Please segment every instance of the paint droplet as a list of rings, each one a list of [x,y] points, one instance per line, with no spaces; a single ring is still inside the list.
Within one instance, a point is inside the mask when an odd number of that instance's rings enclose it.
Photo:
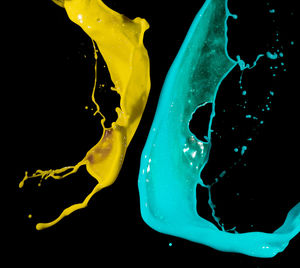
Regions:
[[[267,53],[266,51],[266,55],[268,58],[273,60],[278,58],[278,56],[276,52],[272,53],[268,51]]]
[[[219,175],[220,178],[224,177],[224,176],[226,173],[225,169],[224,171],[222,171]]]
[[[243,155],[247,149],[247,146],[242,146],[241,153],[241,155]]]

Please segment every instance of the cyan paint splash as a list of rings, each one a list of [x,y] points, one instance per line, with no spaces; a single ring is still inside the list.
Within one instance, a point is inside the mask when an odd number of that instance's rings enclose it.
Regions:
[[[140,196],[140,205],[142,217],[148,225],[159,232],[179,237],[209,246],[221,251],[235,252],[258,257],[272,257],[286,248],[290,240],[300,232],[300,203],[290,210],[283,225],[272,233],[255,232],[239,233],[233,230],[225,230],[219,219],[215,214],[210,188],[219,180],[210,185],[205,185],[201,177],[201,173],[208,160],[211,145],[211,129],[212,121],[215,115],[215,100],[220,84],[234,67],[239,64],[242,70],[246,65],[239,58],[236,62],[227,55],[227,20],[231,15],[227,7],[227,0],[207,0],[196,16],[178,53],[169,71],[164,83],[153,123],[145,146],[142,154],[138,184]],[[196,109],[210,102],[213,108],[211,114],[207,142],[200,141],[189,129],[189,123]],[[212,215],[217,225],[199,216],[196,207],[196,188],[197,184],[208,189],[209,197],[208,203],[212,209]],[[247,147],[242,147],[241,153],[245,151]],[[253,119],[253,115],[249,119]]]

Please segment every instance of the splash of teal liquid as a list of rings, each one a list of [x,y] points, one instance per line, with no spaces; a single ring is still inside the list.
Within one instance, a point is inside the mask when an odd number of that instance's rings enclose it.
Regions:
[[[243,66],[241,60],[235,61],[228,56],[227,49],[227,18],[231,15],[227,7],[227,0],[207,0],[196,16],[178,53],[169,71],[164,83],[154,120],[145,146],[142,154],[138,184],[140,196],[140,205],[142,218],[150,227],[162,233],[168,234],[206,245],[221,251],[235,252],[258,257],[272,257],[286,248],[290,240],[300,232],[300,203],[290,210],[283,225],[272,233],[255,232],[241,233],[226,231],[220,223],[214,212],[214,207],[210,195],[210,185],[204,185],[200,175],[208,160],[211,144],[211,124],[215,114],[214,109],[216,94],[221,83],[228,74],[237,64]],[[189,123],[195,111],[206,103],[211,103],[213,107],[210,118],[208,138],[205,142],[198,139],[189,129]],[[196,188],[197,184],[208,189],[209,195],[209,204],[212,209],[212,214],[218,226],[199,216],[196,207]]]

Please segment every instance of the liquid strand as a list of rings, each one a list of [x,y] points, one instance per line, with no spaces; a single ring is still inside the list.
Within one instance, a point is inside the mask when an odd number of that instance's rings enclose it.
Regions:
[[[65,9],[70,20],[79,25],[82,29],[93,41],[95,60],[97,60],[97,55],[96,44],[103,57],[109,70],[114,87],[111,89],[116,91],[120,96],[120,108],[115,108],[118,115],[116,122],[113,122],[110,128],[105,128],[104,124],[105,118],[100,112],[100,108],[94,97],[96,85],[97,62],[95,65],[95,81],[92,96],[92,100],[96,107],[95,115],[99,113],[102,117],[101,123],[103,128],[103,133],[99,142],[87,152],[86,156],[81,161],[75,165],[53,170],[38,170],[30,176],[26,171],[25,176],[18,186],[22,188],[25,181],[31,178],[40,177],[42,181],[50,178],[57,179],[61,179],[77,172],[80,166],[85,166],[89,174],[98,181],[92,192],[87,195],[83,202],[72,205],[64,210],[56,219],[48,223],[38,223],[35,227],[39,230],[52,226],[68,215],[75,211],[86,207],[92,196],[102,189],[112,184],[116,179],[122,166],[126,151],[140,122],[147,100],[150,89],[149,59],[147,51],[143,44],[143,39],[144,33],[149,27],[147,21],[139,17],[131,20],[125,16],[114,11],[108,7],[100,0],[70,0],[66,1],[56,0],[54,2]]]
[[[225,230],[216,216],[211,197],[211,188],[214,184],[206,185],[201,178],[201,172],[207,163],[211,146],[211,129],[212,121],[215,115],[215,100],[220,84],[235,66],[239,65],[241,70],[252,69],[263,55],[259,55],[252,66],[245,64],[239,57],[236,61],[230,58],[227,52],[227,20],[231,15],[227,6],[227,0],[207,0],[196,16],[174,61],[168,73],[164,83],[153,123],[142,154],[138,183],[140,198],[140,207],[143,220],[152,228],[162,233],[179,237],[208,246],[221,251],[235,252],[257,257],[272,257],[286,248],[290,240],[300,232],[300,202],[290,210],[283,225],[272,233],[256,232],[238,233],[234,230]],[[199,140],[189,129],[189,123],[193,115],[198,108],[208,103],[212,104],[207,142]],[[209,196],[208,204],[211,208],[215,224],[199,216],[196,207],[196,189],[197,185],[207,189]]]

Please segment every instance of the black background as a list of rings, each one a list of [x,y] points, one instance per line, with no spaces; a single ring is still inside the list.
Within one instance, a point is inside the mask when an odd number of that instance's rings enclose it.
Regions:
[[[141,220],[137,184],[140,156],[149,131],[165,76],[195,15],[204,1],[188,1],[182,2],[164,1],[163,5],[149,1],[105,1],[111,8],[132,18],[139,16],[147,19],[151,27],[145,34],[145,45],[149,53],[151,66],[151,92],[141,123],[129,148],[120,175],[113,185],[94,196],[86,209],[74,213],[53,227],[39,232],[35,230],[35,223],[51,221],[66,207],[82,200],[92,189],[96,182],[82,167],[76,175],[60,181],[49,180],[38,187],[38,179],[27,183],[22,190],[17,187],[26,170],[33,172],[37,169],[59,168],[77,163],[100,138],[102,133],[99,117],[93,117],[90,109],[86,110],[84,106],[93,107],[90,97],[94,79],[94,60],[91,40],[76,25],[69,21],[63,9],[56,6],[50,0],[19,3],[4,10],[9,14],[3,32],[8,35],[4,42],[3,59],[8,57],[3,78],[9,82],[3,87],[4,157],[2,178],[3,183],[3,236],[6,247],[5,254],[11,261],[35,266],[49,264],[72,264],[84,260],[86,265],[104,265],[104,261],[116,264],[166,263],[170,265],[180,260],[190,264],[208,267],[220,262],[225,265],[256,267],[291,267],[299,265],[296,255],[300,250],[299,236],[292,240],[285,251],[272,259],[259,259],[232,253],[223,253],[192,242],[158,233],[150,228]],[[216,113],[213,129],[218,129],[223,139],[213,136],[213,147],[209,161],[203,175],[206,182],[211,182],[222,170],[227,169],[227,173],[213,191],[217,214],[229,229],[236,225],[238,231],[250,231],[255,230],[271,232],[281,225],[288,211],[299,201],[298,170],[298,118],[297,47],[296,10],[294,1],[246,1],[230,0],[229,5],[231,12],[239,16],[238,20],[229,19],[229,54],[233,59],[239,54],[247,63],[252,63],[258,54],[266,52],[275,44],[283,51],[286,71],[281,68],[274,79],[269,68],[270,60],[263,58],[255,69],[244,73],[243,84],[248,93],[249,113],[256,111],[258,106],[264,104],[270,89],[275,92],[270,111],[258,115],[265,123],[260,126],[244,119],[244,111],[236,106],[242,101],[238,82],[240,75],[238,67],[223,82],[217,96]],[[110,120],[114,119],[113,109],[118,99],[111,96],[107,88],[99,92],[98,101]],[[210,212],[206,204],[207,194],[199,189],[198,203],[200,215],[210,219]],[[243,158],[239,158],[232,152],[237,144],[242,144],[247,136],[253,137]],[[104,80],[109,86],[109,77],[105,68],[100,68]],[[278,30],[280,42],[276,43],[274,35]],[[229,130],[239,124],[238,133]],[[276,14],[268,13],[270,8],[276,9]],[[27,214],[33,214],[32,219],[28,219]]]

